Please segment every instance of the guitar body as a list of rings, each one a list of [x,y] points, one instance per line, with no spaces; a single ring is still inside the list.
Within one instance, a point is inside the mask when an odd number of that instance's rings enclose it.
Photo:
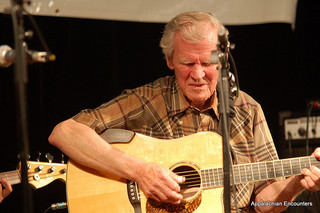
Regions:
[[[203,132],[177,139],[168,140],[156,139],[139,134],[135,134],[132,140],[128,143],[116,143],[111,145],[131,155],[135,156],[148,162],[156,163],[174,170],[174,169],[186,166],[195,169],[201,177],[200,169],[222,167],[222,145],[221,138],[218,134],[211,132]],[[134,209],[129,200],[127,189],[127,180],[120,177],[100,172],[78,164],[71,160],[68,162],[67,181],[67,194],[69,213],[83,213],[87,212],[102,213],[112,212],[117,213],[125,213],[134,212]],[[205,213],[212,212],[223,212],[222,195],[223,187],[202,190],[201,182],[196,193],[192,197],[186,198],[183,203],[184,207],[194,206],[188,212]],[[147,206],[150,206],[149,199],[142,197],[140,200],[142,213],[151,212],[187,212],[173,208],[175,205],[164,209],[158,208],[148,209]]]

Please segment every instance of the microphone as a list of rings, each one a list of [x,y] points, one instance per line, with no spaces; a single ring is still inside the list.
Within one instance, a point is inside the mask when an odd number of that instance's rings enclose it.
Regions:
[[[61,203],[57,203],[51,204],[51,209],[54,210],[63,209],[67,208],[67,202],[59,202]]]
[[[28,64],[31,64],[35,62],[43,63],[51,61],[55,61],[55,57],[56,58],[54,54],[50,54],[50,56],[47,52],[43,52],[31,50],[25,50],[27,58],[26,56],[26,59]],[[14,63],[15,63],[16,57],[15,50],[13,50],[10,46],[6,45],[1,45],[0,48],[0,67],[8,67]]]
[[[225,51],[225,48],[226,50],[229,44],[226,30],[222,29],[221,28],[218,32],[218,38],[220,47],[222,51]]]

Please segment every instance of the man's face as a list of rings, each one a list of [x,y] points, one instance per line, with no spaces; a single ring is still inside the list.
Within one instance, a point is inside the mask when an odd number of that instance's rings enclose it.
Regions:
[[[186,97],[191,105],[201,109],[207,108],[211,101],[211,98],[215,91],[218,79],[219,73],[217,69],[217,65],[213,65],[211,62],[211,51],[216,50],[217,40],[217,30],[212,30],[209,24],[203,24],[202,31],[207,35],[205,39],[197,43],[191,43],[183,40],[178,32],[175,37],[175,43],[173,55],[171,59],[167,58],[167,63],[169,68],[175,71],[176,78],[183,93]]]

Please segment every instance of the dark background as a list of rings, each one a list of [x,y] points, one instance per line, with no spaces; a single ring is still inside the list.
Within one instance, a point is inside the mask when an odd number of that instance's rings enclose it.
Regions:
[[[61,162],[61,153],[55,148],[49,145],[47,138],[55,125],[68,118],[85,108],[94,108],[116,96],[125,88],[133,88],[149,82],[161,76],[171,75],[172,71],[168,69],[158,44],[165,24],[128,22],[49,17],[42,17],[36,16],[36,20],[50,49],[57,57],[56,61],[51,63],[28,65],[28,121],[31,161],[38,157],[37,152],[42,152],[41,161],[46,161],[44,154],[50,152],[55,157],[54,162]],[[312,1],[299,1],[297,9],[297,17],[294,31],[290,24],[280,23],[269,23],[256,25],[236,26],[227,26],[230,32],[230,41],[237,46],[232,52],[237,66],[241,89],[256,99],[262,106],[281,159],[288,156],[286,143],[283,139],[283,132],[279,116],[280,112],[287,111],[293,114],[305,115],[307,100],[320,98],[319,89],[319,51],[320,7],[314,5]],[[17,136],[14,74],[13,65],[8,68],[0,68],[0,110],[1,114],[0,131],[1,139],[0,172],[15,170],[18,162],[17,154],[22,151]],[[39,190],[32,190],[34,213],[42,213],[52,203],[66,201],[65,184],[58,180]],[[22,188],[20,184],[13,186],[14,192],[0,204],[0,212],[22,212]],[[10,15],[0,14],[0,45],[6,44],[14,48],[12,22]],[[34,39],[26,40],[30,49],[43,50],[38,37],[34,35]],[[25,30],[33,29],[29,19],[25,17]]]

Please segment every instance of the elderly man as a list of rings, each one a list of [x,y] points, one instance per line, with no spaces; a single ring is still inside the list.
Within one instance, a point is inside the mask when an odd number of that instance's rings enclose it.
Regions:
[[[164,202],[176,205],[180,203],[183,197],[180,191],[180,183],[185,181],[185,177],[178,176],[167,168],[154,163],[148,163],[119,150],[114,147],[101,138],[99,134],[110,128],[118,128],[130,130],[152,137],[166,139],[178,138],[199,132],[206,131],[217,132],[219,123],[217,88],[219,72],[216,65],[211,62],[211,52],[217,49],[218,39],[217,35],[219,29],[225,29],[223,25],[211,14],[203,12],[186,12],[178,15],[167,24],[160,43],[169,69],[174,70],[174,76],[160,78],[149,84],[130,90],[124,91],[121,95],[93,110],[83,110],[72,118],[62,122],[55,127],[49,138],[49,142],[60,149],[76,162],[103,172],[108,172],[136,182],[145,195],[159,202]],[[260,105],[248,95],[241,91],[239,97],[235,98],[235,115],[231,122],[230,139],[230,144],[235,153],[233,161],[237,164],[277,160],[278,157]],[[320,168],[312,167],[302,170],[303,175],[291,177],[286,179],[276,179],[254,183],[240,184],[236,186],[238,208],[243,211],[248,211],[253,208],[257,211],[268,211],[279,212],[284,210],[285,206],[250,206],[250,202],[277,202],[292,201],[304,188],[315,191],[320,189]],[[320,148],[314,152],[315,157],[320,158]]]

